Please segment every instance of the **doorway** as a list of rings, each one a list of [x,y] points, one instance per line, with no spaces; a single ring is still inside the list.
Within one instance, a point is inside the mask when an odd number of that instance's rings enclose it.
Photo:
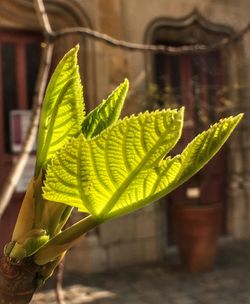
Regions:
[[[154,57],[155,73],[154,78],[159,91],[157,103],[159,107],[176,107],[185,106],[185,119],[183,133],[181,139],[170,155],[180,153],[184,148],[196,135],[223,116],[223,95],[224,81],[221,55],[219,51],[214,51],[206,54],[165,55],[159,54]],[[198,200],[200,204],[222,203],[224,217],[222,231],[224,235],[226,232],[226,216],[227,204],[226,196],[227,174],[227,157],[226,148],[225,146],[209,164],[186,183],[166,197],[167,202],[166,206],[167,238],[167,245],[174,244],[174,229],[173,216],[174,204],[186,202],[191,203]],[[169,44],[169,42],[163,41],[158,41],[159,44]]]

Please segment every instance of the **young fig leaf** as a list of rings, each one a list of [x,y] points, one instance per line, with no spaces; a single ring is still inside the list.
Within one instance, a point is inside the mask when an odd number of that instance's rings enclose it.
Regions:
[[[182,112],[163,111],[162,112],[146,113],[136,117],[131,117],[108,129],[95,139],[87,141],[81,136],[74,140],[71,147],[67,147],[57,156],[52,164],[48,169],[44,191],[44,195],[47,199],[59,201],[73,205],[81,211],[86,212],[86,210],[94,216],[105,220],[134,211],[164,196],[186,181],[203,167],[218,151],[230,135],[241,119],[242,115],[221,120],[199,135],[187,146],[181,154],[174,157],[163,158],[178,140],[182,124]],[[70,167],[63,166],[63,162],[70,159]]]
[[[52,163],[47,170],[44,192],[44,197],[49,200],[60,202],[71,205],[78,208],[83,212],[87,211],[97,218],[105,218],[120,198],[127,190],[131,183],[140,175],[143,170],[157,166],[164,157],[175,145],[180,137],[183,121],[183,109],[179,110],[170,110],[156,111],[152,113],[145,112],[137,116],[132,116],[123,120],[109,128],[93,139],[87,140],[82,136],[80,136],[69,144],[54,158]]]
[[[87,115],[83,123],[82,127],[82,131],[86,138],[90,138],[94,137],[109,126],[116,122],[120,116],[121,111],[123,107],[126,96],[128,91],[129,83],[126,78],[125,81],[118,86],[111,94],[111,95],[92,111]]]
[[[161,198],[175,189],[185,182],[201,169],[219,150],[228,138],[238,124],[242,117],[241,114],[235,117],[231,117],[221,120],[199,135],[187,146],[181,154],[176,156],[173,158],[169,157],[160,162],[158,166],[142,171],[140,175],[135,179],[133,181],[111,210],[107,218],[111,218],[131,212],[145,205]]]
[[[42,109],[38,137],[37,161],[36,163],[35,176],[37,177],[41,169],[46,167],[48,162],[56,152],[62,148],[69,139],[79,134],[81,130],[81,126],[84,118],[84,107],[82,87],[79,72],[79,68],[77,64],[77,55],[79,47],[77,45],[65,55],[56,68],[52,76],[47,88]]]

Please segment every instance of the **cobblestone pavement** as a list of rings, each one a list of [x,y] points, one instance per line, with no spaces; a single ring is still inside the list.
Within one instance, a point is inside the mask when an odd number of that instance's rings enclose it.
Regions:
[[[104,274],[87,275],[65,274],[64,287],[66,304],[80,304],[84,303],[97,304],[207,304],[250,304],[250,240],[248,241],[230,241],[220,246],[218,258],[214,270],[206,273],[198,274],[189,274],[182,271],[178,265],[178,259],[176,254],[169,255],[166,260],[160,263],[126,268]],[[48,289],[36,294],[32,304],[56,304],[55,295],[53,289]]]

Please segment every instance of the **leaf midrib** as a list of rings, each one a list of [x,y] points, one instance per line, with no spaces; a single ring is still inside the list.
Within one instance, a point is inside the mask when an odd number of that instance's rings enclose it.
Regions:
[[[192,176],[195,174],[209,162],[220,149],[226,141],[233,131],[240,119],[238,119],[238,121],[236,120],[229,126],[224,135],[223,138],[218,144],[212,153],[210,153],[208,157],[205,161],[200,163],[198,167],[197,165],[194,171],[190,171],[189,174],[183,175],[183,166],[181,166],[179,171],[178,174],[178,178],[175,178],[169,186],[169,187],[165,188],[162,190],[154,194],[149,195],[146,199],[142,199],[133,204],[133,210],[137,208],[138,206],[145,205],[148,203],[155,201],[159,199],[164,195],[166,195],[174,190],[184,183]],[[184,150],[181,154],[175,156],[172,160],[173,164],[176,161],[185,162],[181,156],[183,156],[188,147],[188,146],[192,144],[192,141]],[[109,213],[109,215],[106,219],[110,219],[118,215],[119,215],[119,210],[115,210],[115,211]],[[217,128],[213,129],[211,129],[208,135],[209,137],[218,127],[220,128],[223,126],[223,122],[220,126],[218,122],[217,127]],[[129,205],[122,210],[126,212],[127,212],[131,209]],[[162,175],[157,177],[159,178],[163,175],[161,174]],[[203,132],[208,132],[209,130],[205,131]]]
[[[56,121],[56,117],[59,109],[59,105],[63,97],[66,93],[71,85],[74,82],[74,78],[69,79],[61,91],[58,97],[55,105],[54,110],[51,115],[51,122],[48,129],[47,134],[41,154],[40,166],[41,168],[43,164],[46,159],[47,154],[50,147],[50,143],[53,135],[52,129],[53,130]]]
[[[61,62],[55,71],[49,84],[48,85],[47,92],[46,92],[44,100],[50,100],[52,93],[57,84],[59,77],[59,76],[65,67],[66,62],[64,65],[62,62]],[[41,131],[43,130],[39,129],[39,133],[38,138],[39,138],[38,147],[38,151],[42,150],[44,146],[44,141],[47,139],[43,139],[47,136]],[[41,126],[45,127],[44,126],[44,120],[47,118],[44,116],[46,112],[47,113],[49,107],[51,107],[51,103],[44,102],[44,106],[47,108],[43,109],[43,110],[41,114]],[[76,64],[73,60],[72,70],[75,65],[76,67]],[[66,69],[66,70],[70,70],[70,68]]]
[[[169,129],[166,129],[164,133],[162,133],[158,140],[155,144],[153,148],[145,154],[144,158],[142,160],[135,169],[130,172],[129,174],[117,189],[111,198],[107,203],[101,212],[100,215],[105,215],[109,213],[112,209],[115,204],[124,192],[126,189],[135,178],[149,159],[161,145],[164,140],[166,135],[169,134]],[[180,122],[179,135],[176,137],[175,142],[177,142],[181,135],[182,125]],[[164,151],[164,155],[168,153],[171,149],[171,147]],[[175,115],[177,116],[181,114],[178,111]]]
[[[106,126],[107,124],[107,116],[108,116],[110,120],[116,120],[114,116],[121,111],[125,97],[123,97],[127,90],[126,84],[124,83],[123,82],[122,86],[117,88],[106,100],[104,99],[100,105],[91,112],[89,114],[86,118],[83,125],[86,129],[84,133],[85,133],[86,138],[89,139],[96,136],[99,132],[98,133],[99,128],[103,122],[103,120]],[[93,119],[94,114],[95,115],[99,118],[97,121]],[[117,96],[119,97],[114,98],[115,94],[119,95]],[[108,113],[105,112],[108,108]],[[122,97],[123,101],[121,102],[120,103]],[[117,106],[112,106],[115,104]],[[117,119],[118,117],[120,115],[117,115]]]

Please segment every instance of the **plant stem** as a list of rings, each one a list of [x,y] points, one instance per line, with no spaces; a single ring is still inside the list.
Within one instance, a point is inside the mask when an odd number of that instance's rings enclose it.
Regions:
[[[56,259],[59,255],[68,250],[78,241],[81,236],[82,236],[88,231],[100,224],[102,222],[98,219],[97,219],[90,215],[81,220],[70,227],[64,230],[53,238],[43,247],[35,254],[34,259],[35,263],[39,265],[44,265]]]
[[[55,291],[58,304],[66,304],[64,300],[64,294],[62,284],[64,272],[65,258],[60,262],[60,263],[57,268],[56,279]]]
[[[37,287],[36,283],[38,267],[32,263],[28,263],[12,264],[9,259],[10,258],[5,257],[1,257],[0,260],[0,303],[7,304],[29,304]]]

